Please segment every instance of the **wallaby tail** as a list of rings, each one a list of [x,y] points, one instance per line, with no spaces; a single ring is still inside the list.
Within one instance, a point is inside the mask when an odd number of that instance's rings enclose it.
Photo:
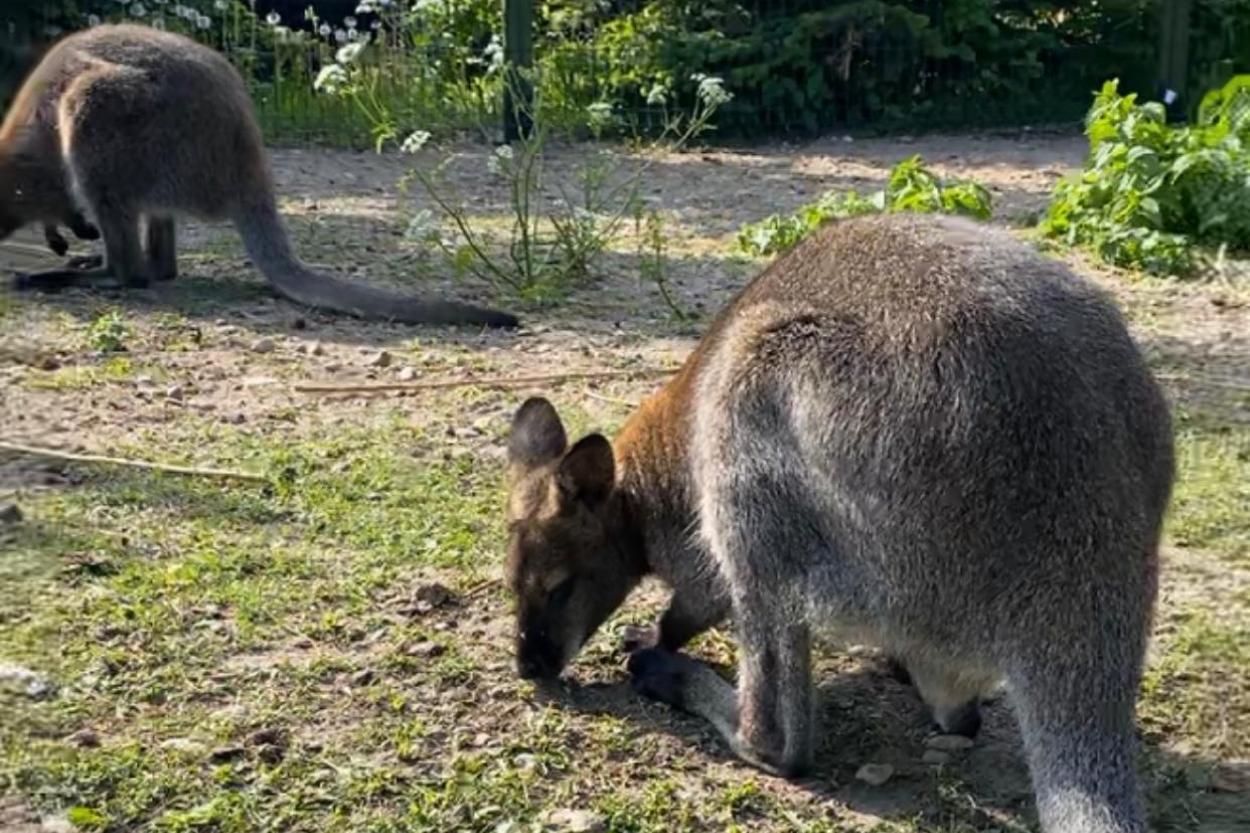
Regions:
[[[1055,663],[1035,666],[1022,675],[1008,676],[1036,791],[1041,826],[1045,833],[1145,833],[1148,829],[1135,772],[1136,741],[1133,725],[1136,678],[1134,660],[1117,662],[1113,659],[1101,667],[1086,667],[1077,675]],[[1062,652],[1055,651],[1051,656],[1062,661]]]
[[[240,213],[235,222],[250,258],[280,294],[294,301],[314,308],[344,313],[368,319],[386,320],[412,324],[451,324],[510,328],[518,325],[518,318],[508,313],[458,302],[423,299],[346,281],[308,269],[294,254],[280,217],[271,199],[262,199]]]

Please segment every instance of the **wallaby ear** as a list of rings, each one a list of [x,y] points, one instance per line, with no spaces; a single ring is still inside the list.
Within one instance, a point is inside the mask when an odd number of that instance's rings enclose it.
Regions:
[[[549,401],[539,396],[525,400],[514,416],[508,442],[508,460],[511,465],[527,468],[553,461],[563,454],[568,445],[565,430],[555,409]]]
[[[563,458],[558,467],[556,480],[563,498],[567,500],[578,500],[594,505],[607,498],[615,484],[615,468],[613,451],[610,443],[602,434],[591,434],[578,441]]]

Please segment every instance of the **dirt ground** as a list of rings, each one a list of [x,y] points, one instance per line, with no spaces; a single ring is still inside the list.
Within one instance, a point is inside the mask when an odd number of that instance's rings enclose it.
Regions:
[[[397,189],[409,160],[393,155],[282,148],[273,153],[282,204],[299,251],[313,264],[350,276],[515,308],[526,326],[510,333],[368,324],[304,311],[269,294],[228,227],[186,223],[180,278],[145,291],[0,298],[0,441],[280,475],[277,489],[210,481],[175,487],[165,478],[0,454],[0,504],[14,499],[24,518],[0,538],[0,574],[10,600],[0,600],[0,690],[6,666],[30,668],[64,693],[43,699],[14,695],[14,720],[0,731],[0,830],[102,829],[653,830],[1029,830],[1033,801],[1008,703],[995,701],[976,745],[937,765],[922,760],[931,731],[913,691],[889,677],[875,653],[860,646],[829,647],[820,660],[823,736],[816,775],[791,784],[733,763],[705,726],[633,696],[625,682],[614,637],[624,623],[646,621],[663,597],[651,586],[589,646],[558,692],[540,691],[513,678],[508,597],[494,581],[503,556],[499,496],[503,436],[513,409],[530,393],[551,396],[576,429],[613,429],[658,382],[655,375],[510,387],[316,395],[294,391],[294,384],[445,380],[676,367],[693,346],[702,323],[761,266],[734,253],[737,228],[836,188],[876,189],[897,160],[919,152],[940,175],[974,178],[993,192],[996,222],[1028,234],[1057,179],[1081,164],[1086,146],[1080,135],[1023,134],[818,142],[666,156],[652,169],[643,198],[667,219],[669,280],[678,303],[696,318],[680,322],[639,274],[634,240],[607,254],[593,282],[553,308],[527,306],[464,279],[402,235],[407,216],[428,204]],[[1170,530],[1158,632],[1141,712],[1144,775],[1157,830],[1250,832],[1250,493],[1250,280],[1164,281],[1110,272],[1077,253],[1058,254],[1114,292],[1177,408],[1183,481]],[[486,148],[462,147],[450,175],[474,217],[499,218],[507,194],[485,165]],[[29,231],[0,247],[0,272],[55,263]],[[271,584],[264,561],[248,579],[273,597],[259,602],[232,571],[237,546],[280,560]],[[117,311],[125,352],[100,351],[99,316]],[[698,643],[703,656],[727,663],[733,646],[721,632]],[[863,763],[890,764],[894,775],[879,787],[855,778]],[[267,760],[258,733],[280,726],[281,759]],[[584,148],[557,152],[551,169],[567,172]],[[146,623],[145,598],[170,618]],[[298,568],[272,553],[298,552]]]

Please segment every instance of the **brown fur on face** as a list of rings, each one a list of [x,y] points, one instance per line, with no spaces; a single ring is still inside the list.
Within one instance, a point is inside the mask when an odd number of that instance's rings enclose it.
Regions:
[[[524,403],[514,418],[509,444],[510,483],[508,513],[509,527],[507,581],[517,600],[517,670],[524,678],[553,677],[559,674],[593,632],[621,604],[642,573],[637,564],[637,546],[631,542],[615,480],[615,466],[611,445],[601,434],[588,435],[569,449],[564,429],[551,403],[535,398]]]

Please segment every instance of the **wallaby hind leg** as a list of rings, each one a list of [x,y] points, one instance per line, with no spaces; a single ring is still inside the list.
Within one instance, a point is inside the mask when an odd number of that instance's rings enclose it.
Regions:
[[[995,681],[996,675],[985,672],[954,667],[933,659],[911,656],[904,661],[912,682],[930,709],[935,723],[945,733],[962,735],[971,738],[976,736],[981,726],[980,699]]]
[[[146,233],[149,271],[151,278],[158,281],[173,280],[177,274],[176,243],[176,231],[175,220],[171,217],[148,217]]]
[[[1134,707],[1139,675],[1137,657],[1108,657],[1101,665],[1087,658],[1099,652],[1087,646],[1070,654],[1060,649],[1044,652],[1044,658],[1008,674],[1008,684],[1018,717],[1037,798],[1042,829],[1048,833],[1145,833],[1147,827],[1135,775]],[[1102,639],[1111,639],[1104,623]],[[1121,646],[1131,652],[1138,644]]]

